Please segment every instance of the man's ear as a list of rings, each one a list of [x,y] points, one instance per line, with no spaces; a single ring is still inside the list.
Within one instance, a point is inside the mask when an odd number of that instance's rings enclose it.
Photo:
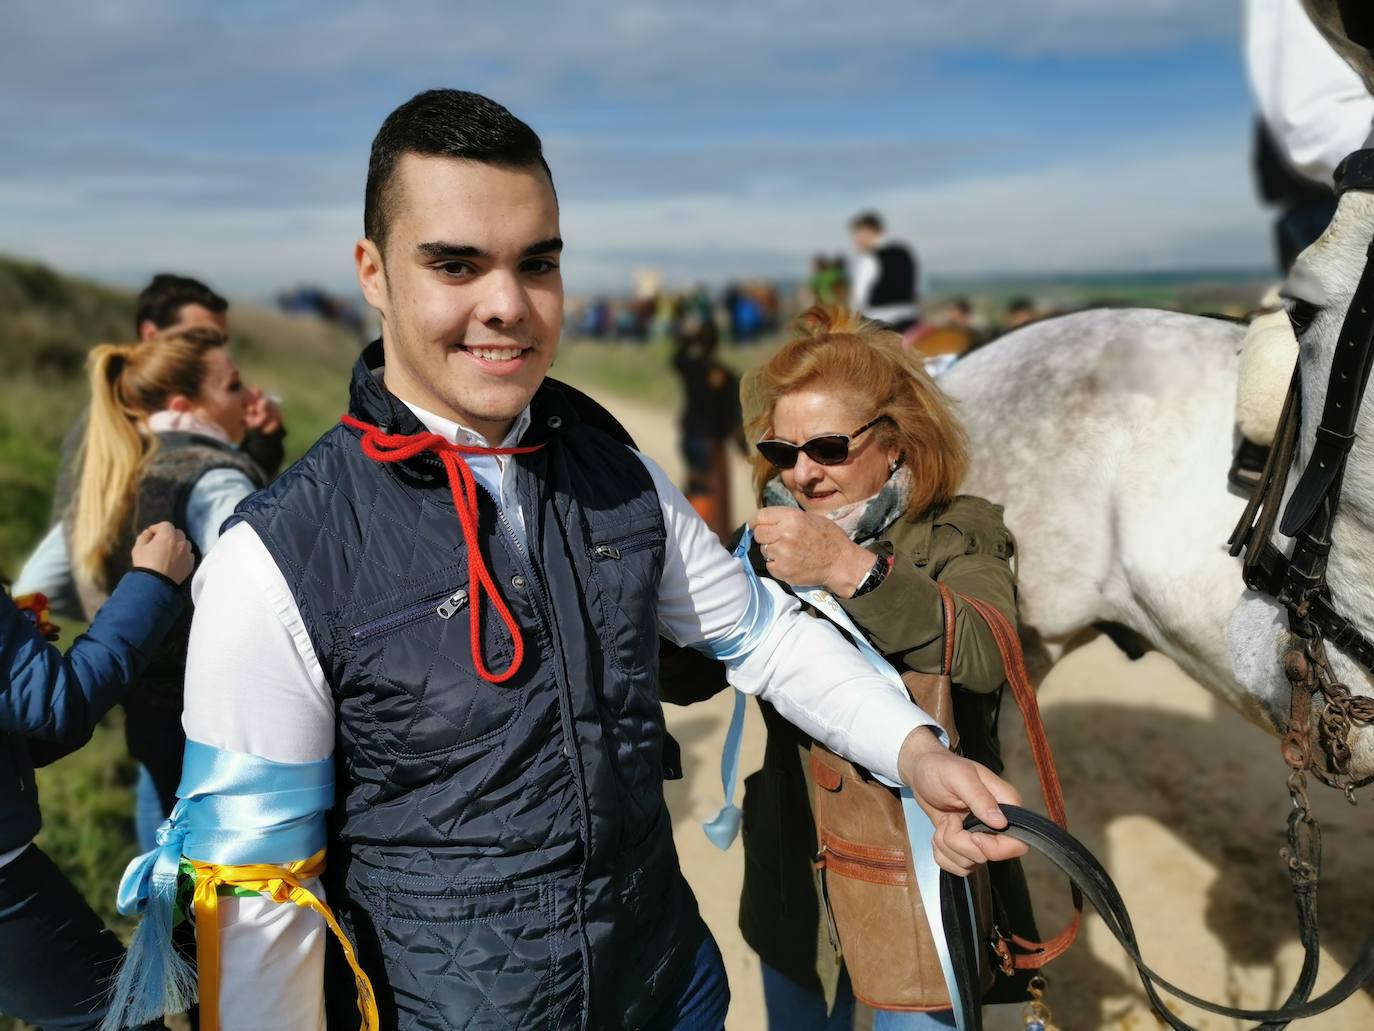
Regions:
[[[366,237],[358,240],[355,246],[355,262],[360,289],[367,303],[385,318],[387,297],[385,273],[380,252],[376,244]]]
[[[165,405],[165,409],[180,413],[186,413],[191,411],[195,406],[193,401],[184,395],[179,394],[175,394],[168,397]]]
[[[145,319],[140,322],[138,328],[138,338],[140,342],[144,342],[152,340],[156,338],[160,332],[158,326],[151,320]]]

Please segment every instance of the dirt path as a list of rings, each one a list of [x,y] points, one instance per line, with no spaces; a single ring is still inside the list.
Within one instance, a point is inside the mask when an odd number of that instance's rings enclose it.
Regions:
[[[1063,777],[1072,828],[1111,870],[1127,899],[1145,954],[1163,975],[1202,995],[1250,1007],[1280,1003],[1301,962],[1286,884],[1277,856],[1288,805],[1277,744],[1243,721],[1157,654],[1131,664],[1103,639],[1073,653],[1055,669],[1040,691],[1041,706]],[[753,1031],[764,1027],[757,957],[743,943],[735,926],[743,858],[739,844],[721,854],[699,828],[720,807],[719,757],[731,701],[724,694],[706,705],[668,709],[668,726],[683,746],[686,778],[667,787],[682,864],[726,957],[733,997],[729,1031]],[[1063,1031],[1158,1028],[1122,953],[1094,916],[1073,950],[1051,967],[1050,1004]],[[1353,809],[1327,789],[1314,795],[1325,826],[1324,961],[1333,970],[1350,960],[1372,917],[1367,879],[1374,847],[1370,800]],[[661,410],[609,400],[644,450],[680,479],[673,423]],[[1067,892],[1046,865],[1032,862],[1031,875],[1043,930],[1056,929],[1067,909]],[[1363,993],[1333,1013],[1299,1025],[1305,1031],[1374,1028],[1374,999]],[[1014,711],[1002,722],[1011,779],[1027,791],[1035,781]],[[757,768],[762,756],[762,722],[754,710],[747,723],[742,776]],[[749,513],[747,472],[740,462],[735,475],[735,511],[740,519]],[[1232,1031],[1243,1025],[1191,1011],[1184,1018],[1205,1031]],[[991,1016],[992,1029],[1019,1027],[1014,1012]],[[1335,972],[1324,975],[1319,987],[1335,981]]]

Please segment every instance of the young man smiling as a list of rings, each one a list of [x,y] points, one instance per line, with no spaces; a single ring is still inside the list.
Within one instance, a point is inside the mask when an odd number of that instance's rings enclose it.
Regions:
[[[441,89],[416,96],[389,116],[373,143],[357,269],[363,294],[382,316],[382,338],[364,352],[354,372],[348,416],[272,486],[246,502],[197,577],[184,718],[189,738],[233,763],[276,763],[274,773],[333,766],[325,845],[324,888],[295,866],[306,887],[329,902],[373,987],[382,1027],[720,1029],[729,998],[720,957],[679,868],[662,790],[665,731],[656,685],[658,634],[725,659],[739,688],[764,697],[813,736],[888,778],[912,784],[937,822],[936,855],[952,870],[1017,852],[1017,842],[970,837],[958,825],[969,806],[1000,825],[997,802],[1017,799],[1009,785],[941,747],[928,717],[887,684],[826,624],[802,616],[792,598],[748,579],[658,467],[614,438],[589,400],[545,377],[555,357],[563,312],[558,201],[536,134],[497,103],[473,94]],[[221,1028],[303,1028],[356,1025],[354,981],[316,911],[255,896],[219,899],[216,950],[201,941],[202,979],[216,978]],[[191,795],[231,795],[225,781]]]

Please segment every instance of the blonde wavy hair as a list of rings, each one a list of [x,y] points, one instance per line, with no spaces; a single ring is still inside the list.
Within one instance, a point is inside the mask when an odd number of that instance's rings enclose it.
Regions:
[[[227,344],[225,334],[210,327],[193,327],[168,333],[142,343],[97,345],[90,353],[87,363],[91,394],[90,415],[80,454],[81,471],[74,503],[72,534],[72,564],[77,577],[108,591],[108,562],[123,536],[142,468],[158,448],[157,436],[146,428],[148,416],[164,409],[172,396],[199,397],[205,377],[207,351]]]
[[[913,491],[905,516],[913,521],[932,506],[952,501],[969,465],[966,433],[953,412],[953,404],[926,372],[918,353],[903,347],[900,335],[837,305],[815,305],[794,322],[793,338],[767,362],[746,374],[741,389],[746,432],[751,442],[771,437],[773,412],[779,399],[801,389],[822,389],[843,394],[871,413],[869,418],[885,417],[872,431],[884,447],[896,447],[912,473]],[[778,471],[756,452],[751,456],[754,486],[761,502],[763,488]]]

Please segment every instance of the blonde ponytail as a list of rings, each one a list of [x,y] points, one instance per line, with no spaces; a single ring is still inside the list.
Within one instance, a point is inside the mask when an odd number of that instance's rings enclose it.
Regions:
[[[73,525],[73,567],[78,577],[108,591],[106,565],[122,536],[140,470],[156,444],[156,436],[140,431],[138,412],[130,410],[123,399],[121,387],[124,374],[140,353],[140,345],[103,344],[93,349],[88,359],[91,399],[89,418],[81,454],[81,473],[76,498]]]
[[[89,419],[80,457],[81,471],[72,516],[72,566],[78,580],[108,592],[108,562],[123,539],[142,468],[159,446],[157,436],[146,429],[146,417],[164,408],[171,396],[199,397],[205,373],[204,357],[209,349],[224,346],[226,339],[218,330],[196,327],[137,344],[103,344],[93,349],[88,360],[91,401]]]

